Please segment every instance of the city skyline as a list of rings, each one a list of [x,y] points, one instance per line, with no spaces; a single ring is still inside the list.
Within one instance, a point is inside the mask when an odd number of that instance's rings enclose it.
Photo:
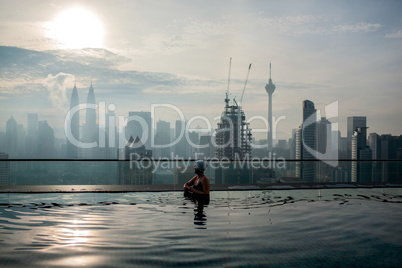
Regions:
[[[287,116],[278,123],[277,139],[288,139],[300,123],[301,102],[306,99],[312,100],[322,115],[326,104],[339,101],[339,117],[335,119],[344,137],[347,129],[347,116],[366,116],[372,133],[400,135],[402,128],[398,120],[402,113],[398,101],[402,95],[400,88],[401,56],[399,50],[402,40],[402,26],[397,14],[402,4],[395,1],[385,3],[369,2],[326,2],[307,1],[302,4],[294,1],[284,3],[251,1],[213,3],[185,3],[173,1],[157,5],[153,2],[143,4],[122,2],[112,5],[108,2],[94,1],[71,3],[40,1],[34,5],[28,1],[19,6],[7,1],[2,1],[0,15],[4,19],[1,23],[0,56],[0,127],[4,130],[6,121],[13,115],[19,123],[26,123],[26,113],[37,113],[52,126],[59,138],[69,105],[69,100],[75,81],[80,101],[84,100],[92,77],[98,100],[116,104],[116,115],[127,116],[129,111],[149,111],[151,103],[168,103],[181,108],[186,116],[202,115],[211,119],[220,115],[227,85],[227,60],[233,57],[230,93],[239,100],[249,62],[253,65],[242,105],[247,117],[267,115],[266,93],[264,89],[268,76],[270,61],[274,63],[272,77],[278,89],[273,98],[273,116]],[[93,48],[81,49],[74,41],[75,35],[68,40],[60,40],[51,30],[71,30],[69,22],[63,22],[63,16],[69,12],[75,12],[93,19],[92,33],[99,27],[98,38],[102,41],[82,44]],[[161,114],[155,120],[169,121],[173,126],[176,120],[171,113]],[[260,128],[260,124],[254,122],[250,128]],[[133,10],[135,16],[128,17],[128,10]],[[20,15],[24,7],[24,16]]]

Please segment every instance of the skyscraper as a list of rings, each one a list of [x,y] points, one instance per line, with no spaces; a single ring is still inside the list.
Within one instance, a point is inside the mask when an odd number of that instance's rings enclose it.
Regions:
[[[170,123],[165,121],[159,120],[157,123],[156,127],[155,140],[155,145],[158,146],[165,146],[169,144],[170,142]],[[165,147],[163,148],[156,148],[155,153],[156,151],[156,157],[170,157],[170,147]]]
[[[198,150],[196,147],[197,146],[200,144],[199,141],[199,133],[194,131],[193,131],[188,132],[188,133],[187,150],[187,155],[192,158],[195,158],[196,154]]]
[[[188,157],[187,152],[187,146],[185,133],[186,129],[186,125],[185,121],[180,120],[176,120],[175,125],[175,138],[176,144],[174,145],[175,147],[175,156],[184,158]],[[183,135],[180,140],[180,135],[183,130]]]
[[[380,140],[380,158],[383,159],[394,160],[398,159],[398,150],[400,151],[402,147],[402,135],[398,136],[393,136],[388,134],[386,135],[381,135]],[[401,181],[402,175],[402,169],[400,163],[392,161],[382,162],[382,173],[381,171],[382,176],[381,180],[384,182],[396,182]]]
[[[251,158],[251,144],[252,138],[251,129],[249,129],[249,123],[245,119],[245,114],[241,107],[236,103],[233,105],[229,105],[229,100],[227,97],[225,100],[226,104],[220,120],[217,125],[216,135],[215,138],[217,147],[215,151],[217,158],[240,159]]]
[[[38,126],[38,114],[34,113],[28,113],[27,118],[27,136],[32,136],[36,135]]]
[[[367,145],[367,127],[357,127],[352,137],[351,158],[353,160],[368,160],[372,159],[372,152]],[[372,182],[372,162],[363,162],[353,161],[351,164],[351,182]]]
[[[272,149],[273,148],[273,144],[272,131],[273,133],[272,124],[272,95],[276,88],[275,84],[273,84],[271,77],[271,62],[270,64],[270,73],[268,83],[265,87],[266,91],[268,94],[268,123],[269,127],[268,134],[268,149]]]
[[[38,149],[39,157],[44,158],[52,158],[55,156],[54,153],[54,140],[55,138],[53,129],[48,125],[47,121],[39,121],[38,124]]]
[[[317,117],[316,110],[312,101],[306,100],[304,101],[303,102],[303,117],[302,132],[302,136],[304,143],[305,146],[307,146],[313,150],[317,149],[316,148],[316,125]],[[314,159],[315,156],[313,155],[304,148],[303,153],[303,159]]]
[[[79,110],[74,113],[75,114],[70,114],[71,125],[70,125],[72,137],[69,137],[78,141],[80,140],[79,129]],[[67,138],[67,158],[78,158],[78,148],[74,145],[71,143],[69,138]],[[70,111],[79,104],[78,91],[75,83],[74,86],[71,97],[70,106]]]
[[[6,125],[6,149],[8,154],[10,158],[15,158],[17,155],[17,146],[18,142],[17,137],[17,123],[15,119],[11,116],[9,120],[7,120]]]
[[[152,121],[151,114],[150,112],[136,111],[131,111],[133,112],[129,112],[129,119],[131,118],[134,120],[130,120],[127,124],[126,130],[126,139],[128,139],[132,136],[133,137],[139,137],[146,148],[149,149],[151,148],[152,132]],[[142,123],[143,125],[145,121],[145,125],[143,129]],[[138,117],[142,119],[135,118]],[[147,136],[146,138],[145,140],[145,136]]]
[[[324,117],[323,117],[317,122],[316,131],[316,148],[317,152],[324,154],[328,151],[326,150],[331,150],[332,152],[332,148],[327,148],[327,143],[332,145],[332,131],[331,122]]]
[[[25,145],[26,151],[26,157],[29,158],[35,158],[37,154],[37,140],[38,120],[38,114],[32,113],[28,113],[27,118],[27,132]]]
[[[316,148],[316,126],[317,116],[315,107],[313,102],[309,100],[305,100],[302,107],[303,111],[303,123],[299,128],[296,133],[296,159],[301,160],[306,160],[315,159],[315,155],[309,152],[309,150],[315,152]],[[305,182],[314,182],[316,174],[315,173],[316,167],[315,169],[316,163],[314,162],[305,162],[301,161],[296,163],[296,176],[301,178],[300,179]]]
[[[117,157],[117,149],[119,148],[117,131],[116,124],[116,116],[114,112],[109,110],[106,115],[105,122],[105,131],[106,137],[105,135],[106,140],[105,145],[106,145],[105,152],[105,158],[110,159],[116,159]]]
[[[234,99],[234,105],[229,105],[229,101],[228,94],[226,94],[225,102],[226,104],[220,120],[217,125],[216,136],[215,135],[216,147],[215,154],[218,159],[242,160],[251,158],[252,148],[251,149],[252,134],[244,112]],[[239,167],[238,163],[236,161],[231,162],[228,169],[217,168],[215,171],[215,183],[219,184],[236,183],[250,183],[252,180],[251,170],[247,166]]]
[[[23,124],[17,124],[17,151],[18,157],[22,157],[21,158],[25,156],[25,145],[26,133],[24,129]]]
[[[351,158],[352,140],[352,136],[353,136],[356,129],[360,127],[364,128],[365,126],[366,128],[366,117],[364,116],[352,116],[347,118],[347,147],[347,156],[350,160]]]
[[[212,142],[213,136],[209,135],[203,135],[205,136],[200,136],[200,144],[201,146],[205,146],[205,148],[201,148],[197,151],[203,155],[203,158],[210,158],[214,157],[215,153],[214,147]]]
[[[96,121],[96,111],[97,110],[92,107],[86,109],[86,118],[85,127],[84,138],[87,142],[91,142],[96,140],[96,128],[97,130]],[[88,93],[87,100],[86,104],[92,105],[96,105],[95,100],[95,95],[93,86],[91,81],[91,84]]]
[[[368,137],[368,144],[373,153],[372,158],[373,160],[377,159],[381,159],[381,144],[380,135],[379,135],[376,133],[370,133]]]
[[[148,162],[145,164],[142,162],[129,163],[124,161],[118,161],[118,168],[119,170],[118,175],[118,179],[117,183],[125,185],[148,185],[152,184],[152,165]],[[152,151],[145,148],[141,141],[138,135],[136,138],[130,137],[123,149],[119,149],[119,159],[122,160],[134,160],[138,161],[142,159],[146,159],[148,160],[152,158]]]
[[[91,82],[87,98],[86,118],[85,124],[83,128],[83,142],[86,143],[98,142],[99,131],[96,120],[97,120],[96,109],[95,95],[93,86]],[[85,158],[99,158],[100,156],[98,148],[87,148],[82,150],[82,156]]]

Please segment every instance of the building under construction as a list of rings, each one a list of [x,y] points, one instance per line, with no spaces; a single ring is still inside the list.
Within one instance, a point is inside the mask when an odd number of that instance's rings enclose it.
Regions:
[[[245,114],[241,107],[242,100],[244,95],[251,66],[250,63],[242,95],[238,104],[234,98],[233,101],[234,105],[230,105],[229,93],[230,75],[230,66],[229,68],[228,89],[226,93],[225,103],[225,107],[217,127],[215,140],[216,144],[215,152],[218,159],[229,159],[231,162],[228,168],[219,168],[215,170],[215,184],[229,184],[252,183],[252,170],[239,161],[240,160],[251,159],[251,148],[252,136],[249,124],[246,120]]]
[[[234,100],[234,105],[229,105],[229,101],[228,94],[226,94],[225,102],[226,104],[216,131],[216,157],[219,159],[226,158],[231,160],[240,159],[240,160],[244,159],[251,158],[251,147],[252,137],[251,130],[248,123],[244,120],[246,119],[245,114],[240,105]]]

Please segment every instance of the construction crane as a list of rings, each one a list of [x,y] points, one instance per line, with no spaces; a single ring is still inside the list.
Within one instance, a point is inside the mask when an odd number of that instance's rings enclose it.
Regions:
[[[239,104],[240,103],[241,105],[242,101],[245,91],[249,75],[252,63],[250,63],[248,70],[247,76],[246,78],[244,87],[242,93],[240,100]]]
[[[228,81],[228,86],[226,94],[225,103],[226,101],[226,107],[230,106],[229,105],[229,100],[230,102],[229,95],[229,90],[230,82],[231,68],[231,64],[232,58],[230,58],[229,68]]]

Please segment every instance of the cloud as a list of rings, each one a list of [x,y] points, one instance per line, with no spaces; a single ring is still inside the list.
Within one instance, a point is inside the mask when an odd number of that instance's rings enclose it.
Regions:
[[[44,81],[44,84],[47,88],[49,93],[48,97],[54,107],[60,107],[66,104],[67,102],[66,92],[66,88],[67,84],[72,82],[73,80],[74,82],[74,75],[69,74],[65,73],[58,73],[58,74],[54,76],[50,74],[49,73],[47,77]]]
[[[372,32],[377,30],[382,27],[382,25],[378,23],[367,23],[359,22],[361,23],[346,25],[337,25],[333,27],[333,31],[338,32]]]
[[[87,66],[101,66],[111,68],[115,68],[123,64],[131,63],[131,59],[118,55],[108,50],[100,48],[86,48],[82,49],[74,49],[58,50],[54,50],[44,51],[65,62],[72,62]]]
[[[388,38],[402,38],[402,30],[400,30],[391,34],[386,34],[385,37]]]

